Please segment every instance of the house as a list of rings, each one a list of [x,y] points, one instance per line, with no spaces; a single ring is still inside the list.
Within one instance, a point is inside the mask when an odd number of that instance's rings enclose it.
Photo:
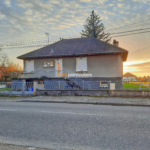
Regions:
[[[54,82],[63,81],[72,81],[79,85],[81,81],[89,82],[91,90],[95,85],[105,87],[106,82],[111,82],[116,83],[115,87],[122,88],[123,66],[123,62],[127,60],[128,51],[122,48],[118,47],[119,43],[116,41],[114,41],[114,45],[106,43],[94,38],[86,38],[64,39],[59,41],[41,48],[36,50],[17,57],[18,59],[22,59],[24,64],[24,71],[22,75],[17,79],[28,81],[26,82],[38,81],[38,84],[44,84],[44,88],[48,87],[48,81]]]
[[[137,77],[134,75],[128,72],[127,73],[123,75],[123,81],[137,81]]]

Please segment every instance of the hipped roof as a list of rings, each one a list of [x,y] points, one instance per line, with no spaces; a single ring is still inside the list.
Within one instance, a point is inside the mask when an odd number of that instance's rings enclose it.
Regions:
[[[94,38],[90,37],[91,38],[80,38],[68,39],[64,39],[54,43],[41,48],[25,54],[18,57],[16,58],[22,59],[41,58],[46,58],[63,57],[82,56],[90,55],[94,55],[111,54],[121,54],[124,62],[125,61],[126,61],[128,53],[128,51],[122,48],[109,44]]]

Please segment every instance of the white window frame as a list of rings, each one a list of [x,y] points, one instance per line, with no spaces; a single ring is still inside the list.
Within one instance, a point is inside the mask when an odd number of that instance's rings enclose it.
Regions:
[[[87,57],[82,57],[80,58],[76,58],[76,70],[78,72],[87,72],[88,71]],[[87,69],[85,70],[77,70],[78,69],[77,66],[77,61],[80,59],[85,59],[86,61],[86,67]]]

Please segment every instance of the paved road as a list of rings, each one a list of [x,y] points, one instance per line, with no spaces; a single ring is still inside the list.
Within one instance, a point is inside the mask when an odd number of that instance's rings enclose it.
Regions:
[[[130,107],[108,106],[84,105],[62,104],[35,103],[4,102],[0,102],[0,143],[5,142],[14,144],[18,144],[31,146],[35,146],[54,149],[59,150],[149,150],[150,146],[150,108],[140,107]]]

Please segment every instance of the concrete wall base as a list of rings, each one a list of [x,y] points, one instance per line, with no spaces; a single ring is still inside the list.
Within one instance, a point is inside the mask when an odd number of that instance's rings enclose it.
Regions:
[[[10,91],[12,92],[8,91],[0,91],[0,96],[22,96],[22,91]],[[33,96],[33,92],[27,91],[25,91],[24,94],[24,96]]]
[[[79,90],[81,91],[77,90],[56,90],[58,91],[50,90],[37,90],[37,93],[35,93],[39,96],[43,95],[52,96],[92,96],[109,97],[150,97],[150,91],[131,91],[117,90],[113,90],[115,91],[111,90],[84,90],[85,91]]]

